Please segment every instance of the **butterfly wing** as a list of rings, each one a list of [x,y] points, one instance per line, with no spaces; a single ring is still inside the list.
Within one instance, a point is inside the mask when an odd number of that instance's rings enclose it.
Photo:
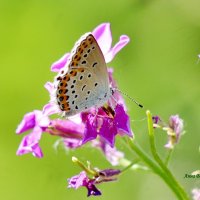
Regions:
[[[97,106],[98,107],[102,105],[107,101],[110,96],[109,80],[108,75],[107,68],[103,54],[97,42],[94,37],[91,33],[88,33],[83,36],[79,40],[72,51],[71,57],[68,65],[66,71],[62,70],[60,74],[57,78],[59,82],[58,81],[57,88],[57,102],[61,110],[64,111],[66,116],[70,116],[76,114],[93,106]]]

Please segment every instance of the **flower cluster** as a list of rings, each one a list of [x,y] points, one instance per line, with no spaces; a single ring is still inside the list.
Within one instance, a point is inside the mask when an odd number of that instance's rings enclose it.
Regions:
[[[183,135],[184,131],[183,126],[183,120],[178,116],[180,115],[173,115],[171,116],[170,116],[168,124],[165,124],[161,119],[159,116],[153,116],[152,119],[154,123],[154,128],[161,128],[165,131],[167,132],[168,138],[168,143],[164,146],[169,149],[173,149],[175,145],[179,142],[181,135]]]
[[[129,169],[135,170],[138,169],[154,172],[164,180],[172,190],[178,198],[188,199],[186,194],[175,179],[171,174],[167,166],[171,153],[175,146],[179,141],[183,132],[183,120],[177,115],[172,115],[167,124],[163,122],[159,116],[152,117],[150,111],[147,111],[147,118],[149,135],[151,146],[150,146],[153,158],[150,158],[138,145],[136,141],[132,139],[133,135],[130,125],[130,121],[124,101],[121,95],[118,91],[116,82],[113,77],[113,69],[108,67],[107,71],[109,79],[109,83],[113,93],[111,97],[107,100],[103,106],[97,108],[94,106],[66,119],[61,117],[62,112],[55,102],[55,96],[56,84],[48,81],[44,86],[50,94],[50,101],[44,106],[42,110],[35,110],[24,115],[23,119],[17,128],[16,133],[21,134],[27,131],[30,131],[22,140],[17,151],[17,155],[21,155],[29,153],[38,158],[43,157],[43,153],[39,144],[41,138],[44,133],[59,137],[58,144],[62,143],[66,149],[76,149],[90,142],[92,148],[100,149],[107,159],[113,166],[120,165],[126,168],[122,170],[108,168],[100,171],[98,168],[92,168],[90,163],[86,166],[81,162],[77,158],[73,157],[72,161],[80,166],[83,170],[79,174],[68,179],[68,187],[76,189],[84,186],[88,192],[88,196],[94,195],[95,196],[101,195],[101,191],[97,187],[98,184],[117,180],[118,176],[123,172]],[[110,62],[121,49],[130,41],[126,35],[122,35],[117,43],[112,48],[112,36],[109,23],[104,23],[95,28],[92,33],[103,53],[106,63]],[[159,156],[156,149],[154,138],[154,129],[160,128],[166,132],[168,137],[168,141],[165,147],[171,149],[164,162]],[[127,142],[132,152],[139,157],[131,161],[124,158],[124,153],[117,150],[115,143],[116,136],[127,136]],[[57,61],[52,64],[51,71],[58,73],[68,69],[71,53],[66,53]],[[199,200],[199,189],[193,189],[193,199]],[[140,165],[141,160],[146,166]],[[59,116],[55,118],[55,114]]]
[[[87,197],[92,195],[96,196],[101,195],[101,193],[99,189],[97,189],[96,185],[105,182],[116,181],[121,171],[116,169],[110,169],[100,170],[96,168],[91,168],[90,164],[89,162],[87,167],[76,158],[74,157],[73,156],[72,161],[79,164],[79,165],[85,170],[74,176],[69,179],[68,180],[68,188],[72,188],[77,189],[80,187],[86,187],[88,191]]]
[[[130,127],[130,122],[123,99],[119,92],[115,91],[112,98],[110,98],[103,107],[97,108],[93,108],[70,118],[71,119],[51,119],[51,115],[56,114],[60,114],[60,111],[53,101],[52,95],[54,91],[54,84],[48,81],[45,86],[49,93],[51,98],[50,103],[48,103],[44,106],[42,111],[36,110],[25,115],[22,121],[19,125],[16,131],[17,134],[21,134],[27,131],[31,131],[23,139],[17,151],[17,155],[22,155],[27,153],[31,153],[40,159],[43,155],[39,142],[43,133],[48,133],[52,135],[61,137],[66,148],[77,148],[92,140],[92,146],[102,150],[102,151],[113,165],[117,165],[120,158],[123,157],[123,153],[120,152],[114,147],[116,134],[121,136],[125,135],[132,137],[133,134]],[[129,42],[129,38],[125,35],[122,35],[117,43],[112,48],[112,36],[109,23],[104,23],[96,27],[92,32],[100,47],[107,63],[111,61],[120,50]],[[70,53],[66,53],[62,58],[52,64],[51,71],[58,72],[67,66],[69,61]],[[108,69],[110,84],[113,88],[117,87],[115,80],[113,78],[113,69]]]

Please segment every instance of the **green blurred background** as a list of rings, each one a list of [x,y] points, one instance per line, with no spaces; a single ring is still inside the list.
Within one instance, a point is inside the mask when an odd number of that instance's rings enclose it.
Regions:
[[[113,66],[115,70],[115,77],[119,84],[120,89],[138,100],[144,105],[145,109],[140,109],[132,102],[126,100],[132,120],[131,125],[140,144],[149,152],[145,115],[145,110],[150,109],[153,114],[159,115],[166,121],[171,114],[179,113],[184,120],[186,132],[173,155],[170,168],[189,194],[192,188],[200,186],[200,179],[183,179],[185,173],[190,173],[200,168],[200,155],[198,150],[200,143],[200,90],[200,64],[197,56],[200,52],[200,0],[194,0],[148,0],[104,0],[98,1],[90,0],[86,1],[78,0],[74,1],[60,0],[41,1],[37,0],[0,0],[0,65],[1,69],[0,88],[1,99],[0,154],[0,199],[8,200],[29,199],[45,199],[54,200],[87,199],[85,187],[76,191],[72,189],[66,189],[66,179],[78,173],[80,169],[71,162],[72,155],[78,156],[81,160],[90,160],[92,164],[102,169],[110,167],[109,164],[98,150],[92,150],[87,147],[66,153],[61,147],[57,152],[53,149],[53,145],[57,138],[44,134],[41,143],[45,158],[38,159],[30,155],[16,156],[17,149],[22,137],[15,134],[15,130],[25,113],[36,109],[40,109],[48,102],[49,97],[43,86],[46,81],[52,81],[55,74],[50,71],[50,65],[66,52],[70,51],[77,39],[86,32],[91,31],[99,24],[103,22],[110,22],[112,30],[114,43],[116,42],[121,34],[126,34],[131,37],[131,42],[117,56],[109,66]],[[169,200],[176,199],[167,186],[155,175],[139,171],[130,171],[122,176],[118,182],[103,184],[99,186],[104,194],[97,199],[133,199],[144,200],[148,199],[161,200]],[[167,139],[163,132],[157,132],[157,145],[161,155],[165,155],[164,145]],[[127,152],[127,157],[131,159],[135,157],[118,141],[119,148]]]

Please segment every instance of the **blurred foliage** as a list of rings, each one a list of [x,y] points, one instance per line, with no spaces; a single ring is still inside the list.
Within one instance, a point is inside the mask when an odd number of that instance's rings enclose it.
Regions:
[[[99,151],[85,147],[66,154],[63,149],[54,150],[53,145],[57,138],[44,134],[40,144],[45,156],[41,159],[35,158],[31,155],[16,157],[16,151],[23,136],[15,136],[15,130],[25,113],[36,109],[40,109],[48,102],[49,97],[43,86],[46,81],[52,81],[55,74],[49,71],[50,65],[71,49],[76,40],[84,33],[90,31],[102,22],[110,22],[115,43],[121,34],[127,34],[132,39],[128,46],[121,51],[113,62],[108,65],[115,68],[115,77],[119,84],[120,89],[141,102],[146,108],[142,110],[127,99],[127,102],[132,121],[132,127],[139,142],[149,152],[145,115],[145,109],[150,109],[153,113],[167,120],[169,115],[179,113],[185,122],[186,133],[174,152],[170,168],[190,194],[191,188],[199,186],[200,180],[183,179],[184,175],[200,168],[200,155],[198,150],[200,143],[199,125],[200,103],[200,64],[197,56],[200,52],[200,0],[185,1],[177,0],[127,0],[75,1],[59,0],[55,1],[21,0],[0,0],[0,65],[1,69],[0,90],[1,97],[0,156],[0,198],[6,200],[28,199],[32,200],[37,199],[62,200],[69,199],[86,199],[86,192],[84,188],[77,191],[66,189],[67,183],[66,179],[79,172],[79,168],[71,163],[71,156],[75,155],[84,160],[89,160],[96,166],[102,169],[111,167]],[[135,172],[131,171],[121,176],[119,182],[103,184],[100,187],[104,195],[97,199],[137,199],[172,200],[174,196],[164,183],[155,175],[142,172]],[[167,137],[161,132],[157,132],[157,146],[161,151],[161,155],[166,155],[163,146]],[[127,157],[132,158],[132,154],[118,141],[120,149],[127,151]]]

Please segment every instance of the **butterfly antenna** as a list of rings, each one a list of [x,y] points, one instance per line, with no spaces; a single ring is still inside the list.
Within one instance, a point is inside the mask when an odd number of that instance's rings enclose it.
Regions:
[[[143,108],[143,105],[142,105],[135,100],[135,99],[131,97],[126,93],[123,92],[117,88],[113,88],[113,92],[116,91],[117,91],[124,95],[136,104],[140,107]]]

